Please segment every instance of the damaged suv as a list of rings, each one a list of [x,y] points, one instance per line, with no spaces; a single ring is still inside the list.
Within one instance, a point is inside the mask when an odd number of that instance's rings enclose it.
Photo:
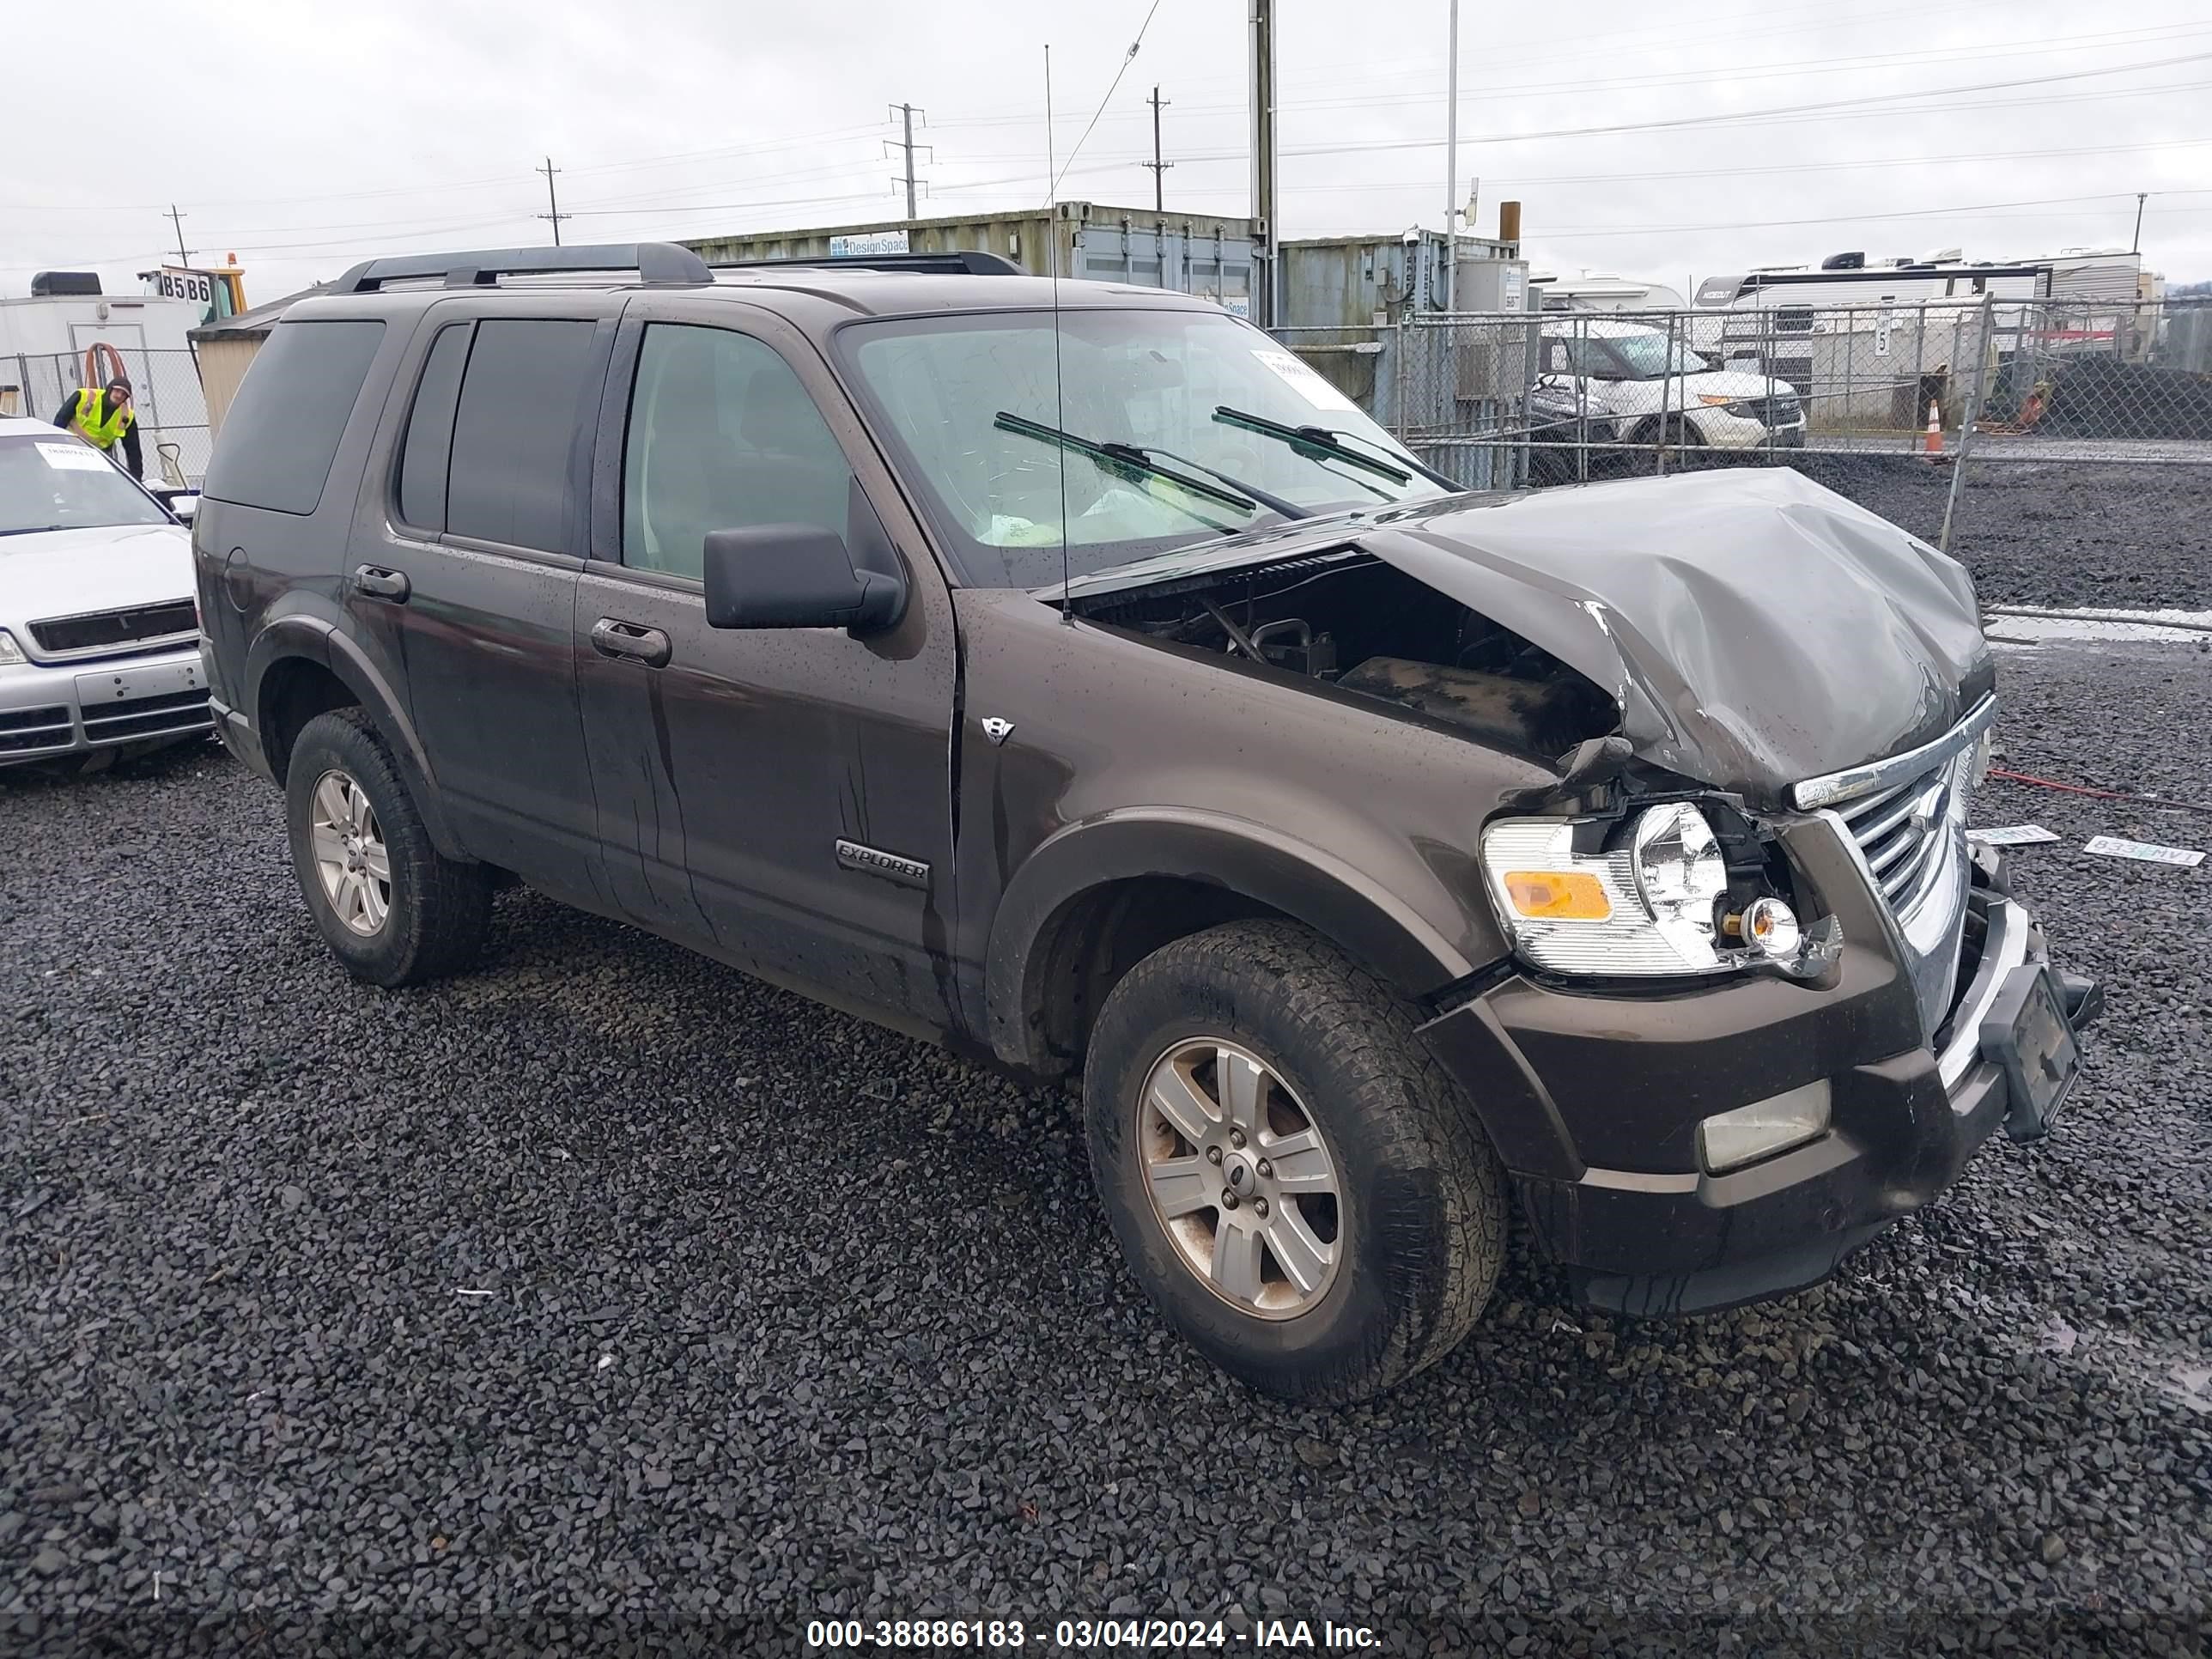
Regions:
[[[1992,1132],[2039,1135],[2068,1091],[2096,987],[2051,969],[2039,927],[1964,830],[1995,712],[1993,666],[1963,571],[1900,530],[1783,470],[1474,496],[1428,470],[1267,336],[1188,295],[996,273],[977,255],[712,270],[680,247],[657,245],[387,260],[359,268],[276,327],[229,414],[193,533],[210,676],[226,742],[282,788],[301,890],[332,952],[360,978],[399,987],[466,966],[507,878],[1035,1079],[1079,1073],[1097,1187],[1133,1272],[1170,1322],[1225,1370],[1287,1397],[1358,1398],[1449,1352],[1491,1294],[1512,1213],[1590,1303],[1636,1314],[1705,1310],[1806,1285],[1950,1182]]]

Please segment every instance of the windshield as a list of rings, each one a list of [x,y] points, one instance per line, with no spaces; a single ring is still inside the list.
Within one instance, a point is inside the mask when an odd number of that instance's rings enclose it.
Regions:
[[[166,512],[95,449],[58,430],[46,437],[0,438],[0,538],[58,529],[169,523]]]
[[[1070,573],[1079,575],[1285,517],[1257,498],[1265,495],[1306,513],[1437,498],[1448,490],[1419,474],[1406,453],[1329,382],[1265,334],[1222,313],[1163,310],[1085,310],[1062,312],[1056,389],[1053,317],[1049,311],[960,315],[853,325],[840,335],[841,349],[905,452],[902,471],[922,485],[925,508],[967,582],[983,586],[1038,586],[1060,580],[1064,523]],[[1202,491],[1097,450],[1105,445],[1139,447],[1170,471],[1224,486]],[[1324,429],[1340,449],[1384,461],[1382,471],[1269,427]]]
[[[1612,336],[1602,340],[1626,369],[1625,378],[1634,380],[1662,380],[1672,374],[1694,374],[1705,372],[1710,366],[1700,356],[1686,346],[1668,341],[1665,335],[1655,331]]]

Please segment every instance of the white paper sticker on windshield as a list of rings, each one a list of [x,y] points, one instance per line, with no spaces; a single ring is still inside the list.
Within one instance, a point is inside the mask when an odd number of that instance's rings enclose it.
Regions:
[[[74,443],[42,441],[34,443],[33,447],[50,468],[60,471],[104,471],[111,470],[111,465],[99,452],[86,446]]]
[[[1253,355],[1318,409],[1355,411],[1357,405],[1304,361],[1287,350],[1255,349]]]

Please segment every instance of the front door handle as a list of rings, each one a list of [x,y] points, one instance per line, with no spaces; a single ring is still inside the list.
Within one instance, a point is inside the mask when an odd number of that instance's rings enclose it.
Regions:
[[[592,626],[590,635],[592,647],[605,657],[635,660],[650,667],[664,666],[671,659],[672,649],[668,636],[664,631],[609,617],[602,617]]]
[[[356,568],[352,579],[352,587],[364,596],[402,603],[405,602],[410,592],[410,580],[404,573],[364,563]]]

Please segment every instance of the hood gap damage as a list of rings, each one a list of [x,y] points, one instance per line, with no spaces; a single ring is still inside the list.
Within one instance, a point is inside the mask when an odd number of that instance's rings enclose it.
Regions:
[[[1565,772],[1589,744],[1618,737],[1621,713],[1615,701],[1590,680],[1521,635],[1370,555],[1352,551],[1334,558],[1188,577],[1146,587],[1070,599],[1075,614],[1165,644],[1220,653],[1380,704],[1401,715],[1443,726]]]

